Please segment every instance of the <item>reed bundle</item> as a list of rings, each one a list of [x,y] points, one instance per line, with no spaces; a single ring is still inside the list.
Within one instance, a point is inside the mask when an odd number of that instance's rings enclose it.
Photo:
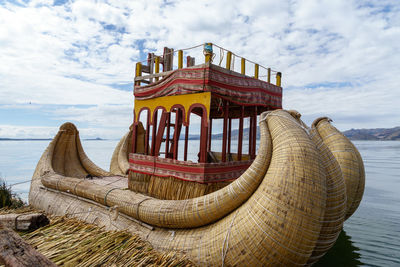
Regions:
[[[346,186],[346,193],[347,199],[345,220],[349,218],[357,209],[361,201],[364,192],[365,182],[365,174],[363,162],[360,153],[350,140],[346,137],[330,123],[330,119],[326,117],[322,117],[315,120],[312,125],[321,137],[323,141],[330,150],[338,162],[340,166]]]
[[[148,243],[141,240],[138,236],[122,231],[107,231],[97,226],[85,223],[73,218],[57,217],[52,217],[50,225],[41,228],[33,232],[22,234],[23,239],[33,246],[41,253],[56,264],[60,266],[193,266],[195,265],[182,255],[174,253],[161,253],[154,250]]]
[[[122,137],[114,150],[111,161],[110,166],[110,172],[115,175],[122,175],[124,176],[128,174],[129,170],[129,153],[131,152],[132,144],[133,124],[129,128],[129,132]],[[145,130],[142,123],[139,121],[136,130],[136,153],[144,153],[145,149]]]
[[[61,175],[84,178],[88,175],[97,176],[109,176],[111,173],[104,171],[96,165],[89,159],[84,151],[80,140],[79,133],[75,126],[71,123],[64,123],[62,129],[53,140],[57,143],[52,148],[54,157],[48,158],[46,160],[46,166],[51,165],[53,170]]]
[[[229,184],[231,182],[223,182],[204,184],[189,181],[185,181],[172,177],[159,177],[154,175],[150,175],[138,173],[130,172],[128,178],[128,186],[130,190],[148,195],[159,199],[174,200],[181,200],[199,197],[209,194],[222,188]]]

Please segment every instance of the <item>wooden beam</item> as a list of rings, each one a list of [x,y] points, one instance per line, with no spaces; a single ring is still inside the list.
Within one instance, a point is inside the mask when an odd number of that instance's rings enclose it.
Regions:
[[[267,82],[270,83],[271,81],[271,68],[268,68],[268,75]]]
[[[10,229],[6,228],[0,222],[0,264],[7,266],[57,266],[44,256],[35,250],[32,246],[27,243],[16,233]]]
[[[152,139],[151,150],[151,155],[153,156],[157,156],[155,155],[156,137],[157,130],[158,114],[158,110],[154,110],[153,119]]]
[[[132,130],[132,137],[131,135],[132,141],[132,145],[131,149],[132,153],[136,153],[136,139],[137,125],[135,121],[132,125],[133,129]]]
[[[222,162],[226,162],[227,143],[227,134],[228,118],[229,106],[229,102],[225,100],[224,101],[224,113],[223,130],[223,134],[222,151]]]
[[[148,155],[149,155],[149,150],[148,152],[149,146],[149,139],[150,123],[150,112],[151,111],[147,110],[147,120],[146,125],[145,142],[145,154]]]
[[[229,158],[231,153],[231,134],[232,122],[232,118],[229,118],[228,121],[228,142],[227,147],[228,161],[231,159]]]
[[[257,64],[255,64],[255,68],[254,72],[255,70],[254,74],[254,78],[257,79],[259,78],[259,65]]]
[[[170,158],[170,153],[169,155],[170,147],[169,149],[170,139],[170,127],[171,113],[169,112],[168,111],[167,124],[166,140],[165,145],[165,158]]]
[[[249,130],[249,150],[248,148],[249,152],[249,156],[253,155],[252,154],[252,150],[253,146],[252,147],[253,136],[252,138],[253,132],[253,126],[252,128],[253,122],[253,116],[251,115],[250,114]]]
[[[276,77],[276,84],[277,86],[281,86],[281,76],[282,76],[281,72],[277,72]]]
[[[182,69],[183,67],[183,52],[184,51],[180,50],[178,52],[178,69]]]
[[[201,125],[200,144],[200,155],[199,162],[202,163],[206,163],[207,159],[207,153],[208,129],[206,113],[204,112],[203,112],[201,121]]]
[[[184,112],[180,109],[176,109],[175,122],[174,134],[173,139],[173,159],[177,159],[178,157],[178,145],[180,134],[181,129],[182,125],[182,112]]]
[[[167,122],[168,113],[164,111],[163,111],[160,119],[160,123],[157,132],[156,139],[155,143],[154,156],[158,156],[159,154],[160,149],[162,140],[163,140],[163,136],[165,131],[165,129]]]
[[[209,121],[208,136],[208,145],[207,152],[211,151],[212,135],[212,119],[211,117]]]
[[[230,70],[231,68],[232,52],[228,51],[226,57],[227,55],[226,62],[226,69]]]
[[[257,127],[257,106],[255,106],[254,109],[253,119],[253,123],[252,128],[253,128],[252,133],[253,131],[252,140],[252,150],[251,159],[254,159],[256,154],[256,145]]]
[[[0,223],[3,223],[4,226],[9,228],[13,230],[20,231],[35,230],[39,228],[49,224],[49,220],[45,214],[41,213],[19,214],[12,213],[10,214],[6,214],[0,215]]]
[[[136,78],[140,77],[141,75],[142,77],[142,66],[141,62],[140,62],[136,63],[135,77],[135,85],[139,85],[140,87],[140,80],[136,80]]]
[[[155,59],[155,74],[158,74],[159,72],[160,62],[160,58],[158,55]],[[158,81],[159,79],[159,77],[155,77],[155,81]]]
[[[142,77],[142,75],[135,77],[134,81],[137,82],[135,81],[140,81],[147,80],[152,78],[161,77],[165,76],[175,71],[176,70],[170,70],[172,71],[167,71],[159,73],[156,73],[148,75],[143,75]]]
[[[189,126],[188,124],[185,128],[185,137],[184,152],[184,161],[187,161],[188,144]]]
[[[239,128],[238,145],[238,161],[241,161],[242,157],[242,153],[243,137],[243,129],[244,111],[244,106],[241,106],[241,116],[239,120]]]

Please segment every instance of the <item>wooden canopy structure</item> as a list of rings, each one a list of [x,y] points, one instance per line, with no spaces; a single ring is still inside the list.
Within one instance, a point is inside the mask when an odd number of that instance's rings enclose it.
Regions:
[[[242,57],[240,74],[231,69],[232,61],[232,53],[228,51],[226,55],[226,69],[212,63],[212,44],[208,43],[203,46],[205,58],[205,64],[194,65],[195,59],[189,56],[186,59],[187,67],[183,69],[183,50],[178,50],[178,68],[173,70],[173,49],[164,48],[164,56],[148,55],[147,66],[137,62],[134,92],[135,98],[132,147],[132,152],[129,157],[130,163],[130,171],[138,173],[163,177],[173,177],[183,180],[204,183],[230,181],[240,176],[250,165],[256,154],[257,118],[264,111],[282,108],[282,101],[281,74],[276,72],[277,84],[271,84],[271,69],[268,69],[268,77],[266,81],[259,79],[259,64],[254,65],[254,76],[246,76],[246,60]],[[188,161],[190,114],[197,115],[201,123],[198,135],[200,140],[199,145],[198,162]],[[218,152],[212,150],[212,133],[213,121],[221,119],[222,129],[218,129],[222,136],[222,146]],[[232,122],[236,118],[238,122],[237,151],[232,151]],[[247,117],[249,122],[249,133],[246,141],[244,134],[244,121]],[[181,139],[184,143],[183,157],[178,158],[179,148]],[[248,141],[248,154],[243,153],[243,147]],[[160,65],[163,65],[163,72],[159,73]],[[181,132],[185,126],[185,134]]]

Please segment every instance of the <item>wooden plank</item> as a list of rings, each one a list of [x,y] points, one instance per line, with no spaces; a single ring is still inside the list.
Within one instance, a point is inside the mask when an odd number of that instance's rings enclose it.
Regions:
[[[170,140],[170,127],[171,123],[170,122],[171,118],[171,114],[172,113],[168,112],[167,121],[167,128],[165,144],[165,156],[166,154],[165,158],[170,158],[169,150]]]
[[[36,230],[36,229],[49,224],[49,220],[45,215],[41,213],[19,214],[11,213],[13,214],[6,214],[0,215],[0,221],[4,226],[14,230],[23,231],[32,230]]]
[[[189,126],[189,125],[187,125],[185,129],[185,137],[184,152],[184,161],[187,161],[188,144]]]
[[[223,130],[223,134],[222,151],[222,162],[226,162],[227,139],[228,121],[229,103],[228,101],[224,100],[224,113]]]
[[[3,264],[7,266],[17,267],[21,266],[57,266],[44,256],[35,250],[32,246],[27,243],[16,233],[10,229],[5,227],[0,223],[0,264]]]
[[[242,153],[243,137],[243,129],[244,111],[244,106],[241,106],[241,114],[239,122],[239,129],[238,146],[238,161],[241,161],[242,157]]]
[[[175,109],[176,114],[175,117],[175,125],[174,129],[173,142],[172,146],[173,150],[172,152],[173,154],[173,159],[177,159],[178,157],[178,145],[181,129],[182,125],[182,121],[183,115],[182,116],[183,111],[180,109]]]
[[[163,142],[163,137],[167,121],[168,117],[168,112],[163,111],[162,116],[161,114],[160,122],[156,137],[154,153],[154,156],[158,156],[160,149],[162,140]]]
[[[156,138],[158,118],[158,110],[155,110],[153,116],[153,125],[152,134],[151,151],[151,155],[155,156],[155,152]]]
[[[152,78],[161,77],[165,76],[175,71],[176,70],[170,70],[172,71],[167,71],[159,73],[156,73],[148,75],[144,75],[135,77],[134,81],[140,81],[147,80]]]

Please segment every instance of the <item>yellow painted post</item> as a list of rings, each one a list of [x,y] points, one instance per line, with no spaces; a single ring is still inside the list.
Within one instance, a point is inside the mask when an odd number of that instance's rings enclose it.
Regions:
[[[269,84],[271,81],[271,68],[268,68],[268,77],[267,80]]]
[[[178,52],[178,69],[182,69],[183,67],[183,52],[184,51],[180,50]]]
[[[281,86],[281,76],[282,76],[281,72],[277,72],[276,77],[276,84],[277,86]]]
[[[241,74],[245,75],[245,60],[243,57],[241,60]]]
[[[155,58],[155,73],[159,73],[160,62],[160,58],[161,57],[157,56]],[[158,81],[159,79],[159,77],[156,77],[155,80]]]
[[[208,63],[206,62],[211,62],[212,60],[213,50],[212,43],[205,43],[204,48],[205,62]]]
[[[135,77],[139,77],[142,76],[142,64],[141,62],[137,62],[136,65],[136,73]],[[134,83],[136,84],[134,85],[140,85],[140,81],[138,81]]]
[[[258,79],[259,77],[259,65],[257,64],[255,64],[255,68],[254,72],[255,70],[254,74],[254,78]]]
[[[226,65],[226,69],[230,70],[231,66],[232,54],[233,53],[229,51],[227,52]]]

